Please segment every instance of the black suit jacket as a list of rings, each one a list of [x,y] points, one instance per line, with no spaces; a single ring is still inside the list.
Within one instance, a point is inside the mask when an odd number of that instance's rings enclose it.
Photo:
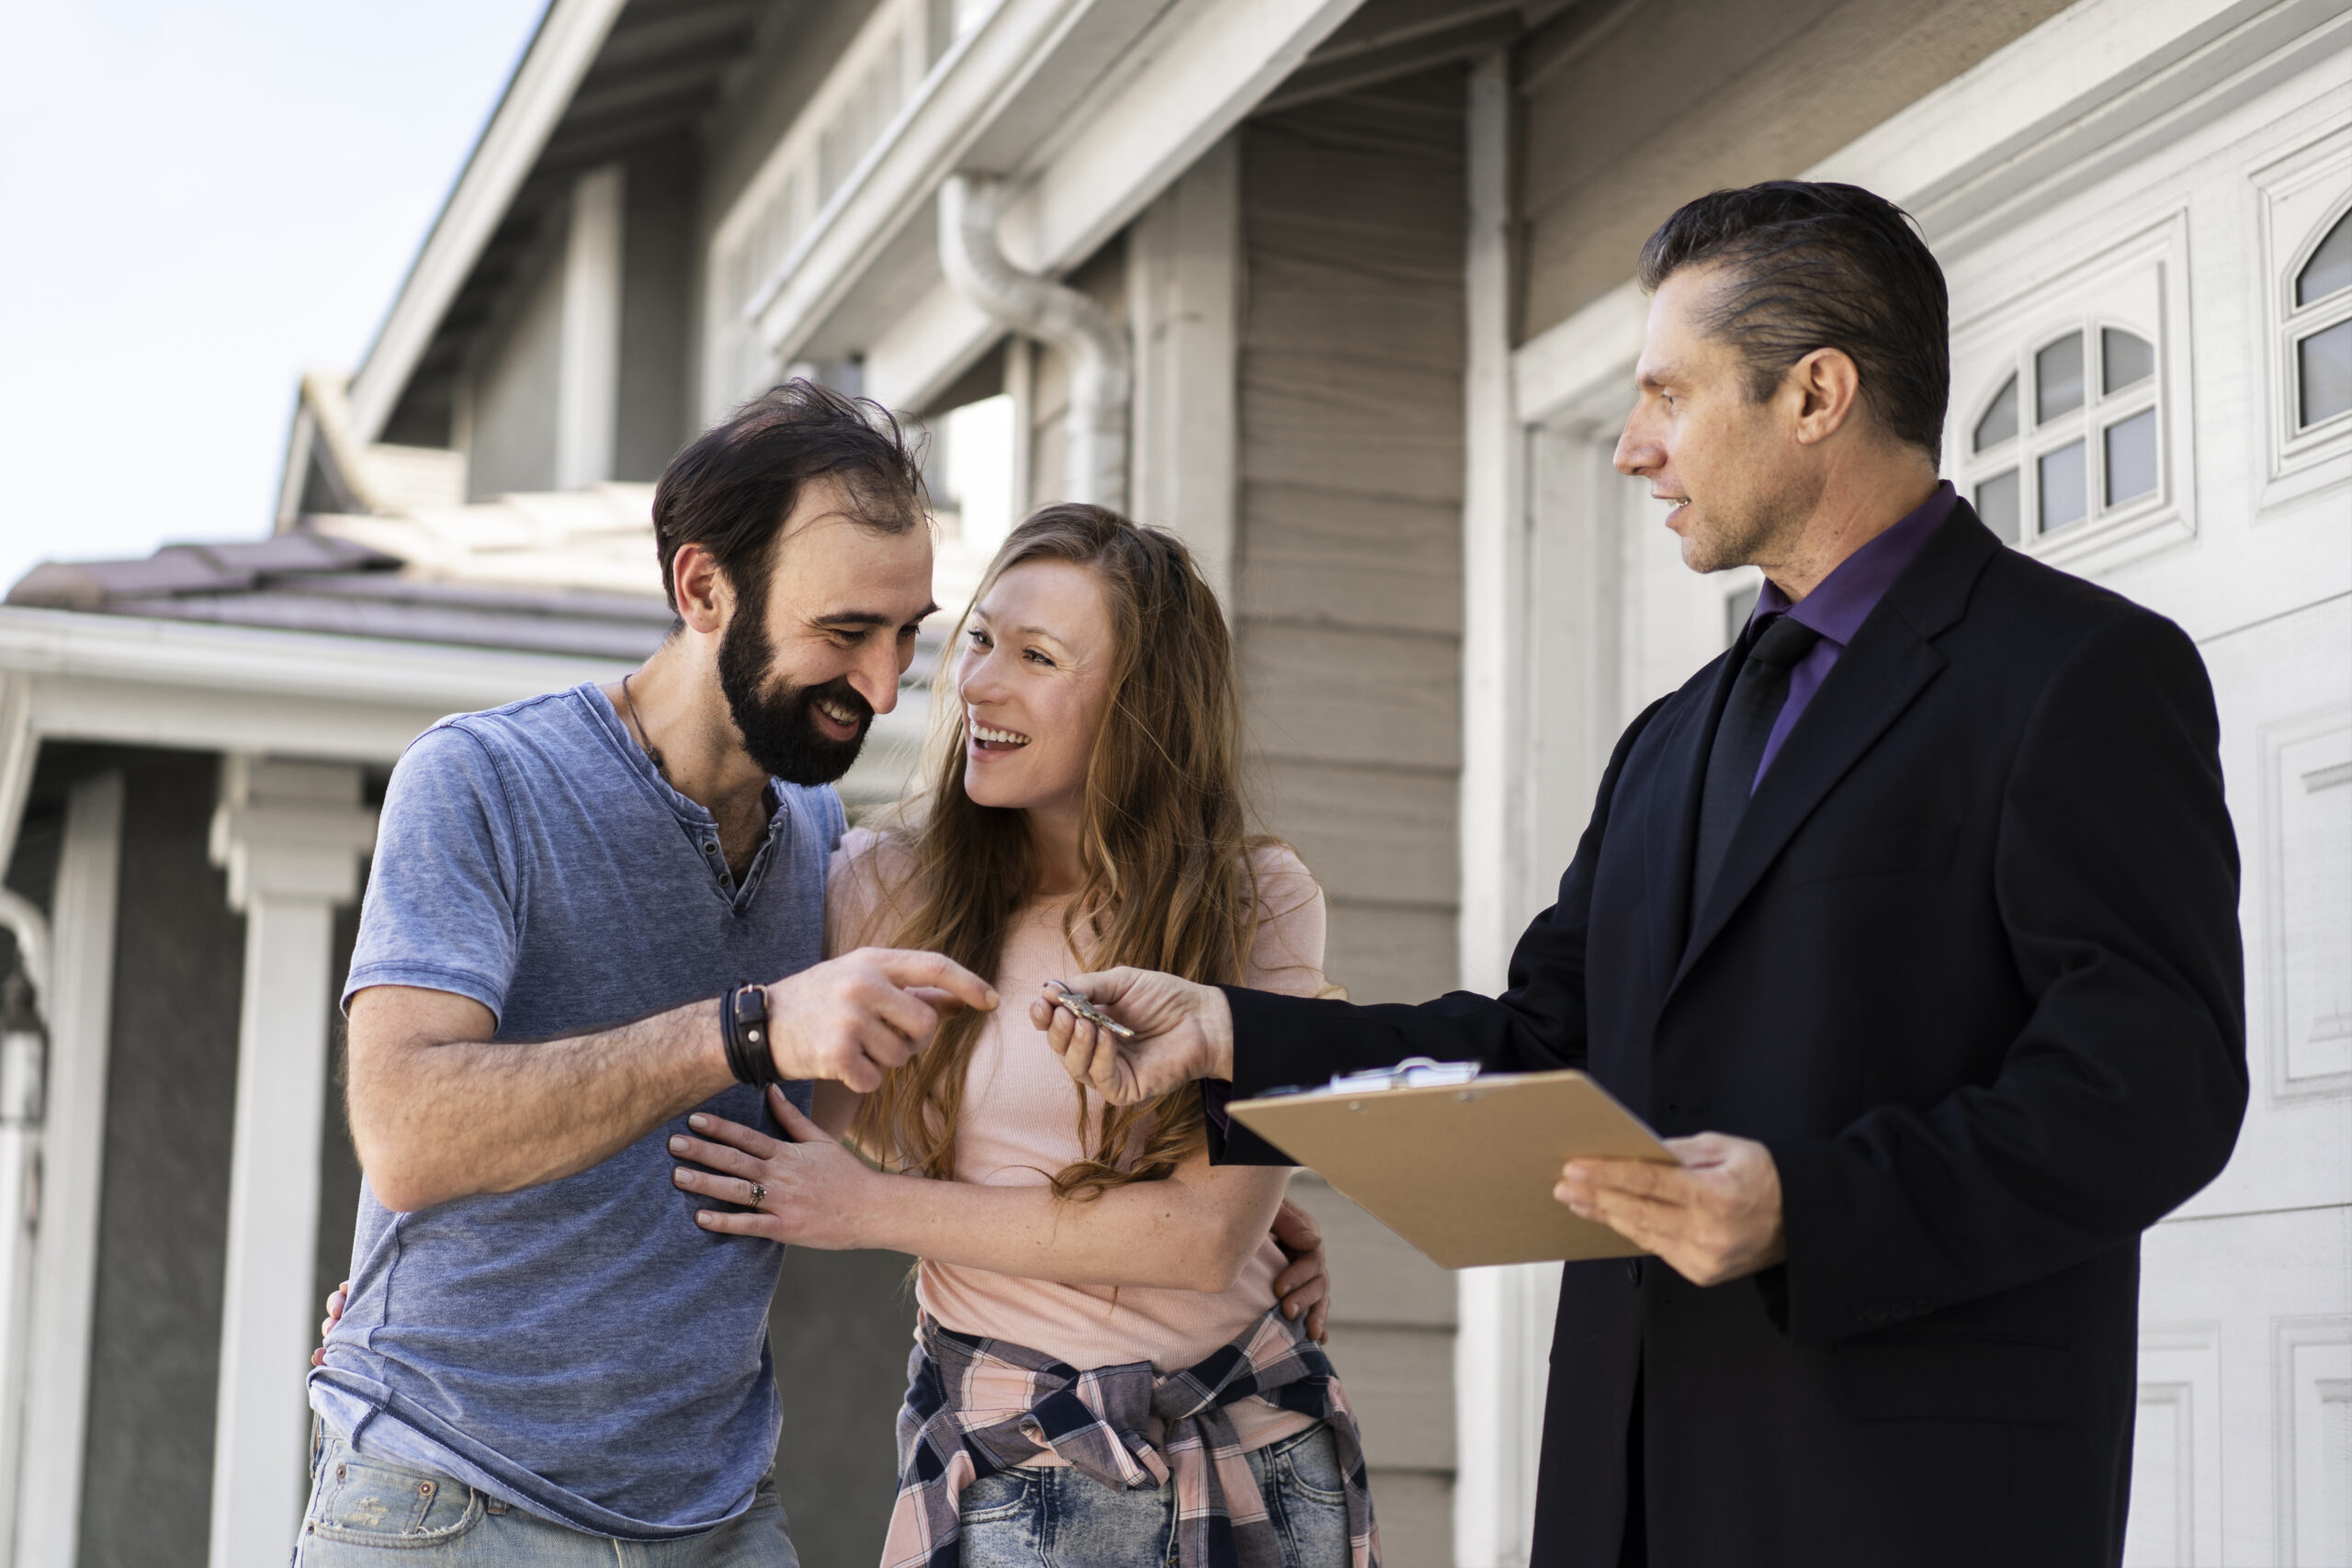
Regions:
[[[1727,654],[1639,716],[1618,743],[1557,901],[1522,936],[1501,998],[1459,993],[1417,1007],[1363,1007],[1233,990],[1238,1094],[1424,1055],[1512,1069],[1585,1067],[1668,1136],[1713,1129],[1766,1143],[1783,1182],[1787,1261],[1760,1276],[1700,1290],[1656,1261],[1566,1265],[1553,1353],[1536,1524],[1536,1563],[1610,1568],[1626,1522],[1629,1430],[1639,1432],[1649,1561],[1663,1567],[2086,1563],[2119,1562],[2130,1472],[2140,1232],[2211,1179],[2230,1156],[2246,1100],[2235,843],[2222,798],[2214,704],[2199,653],[2171,622],[2001,546],[1962,504],[1886,593],[1822,686],[1756,791],[1707,903],[1689,908],[1693,840],[1706,749],[1736,671]]]

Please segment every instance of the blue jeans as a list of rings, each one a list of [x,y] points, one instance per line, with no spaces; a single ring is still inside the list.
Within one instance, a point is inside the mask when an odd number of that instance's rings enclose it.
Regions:
[[[471,1568],[798,1568],[772,1477],[761,1483],[748,1512],[700,1535],[664,1541],[631,1542],[576,1532],[506,1505],[449,1477],[363,1457],[338,1438],[328,1437],[318,1450],[310,1501],[293,1558],[294,1568],[421,1568],[462,1564]]]
[[[962,1568],[1158,1568],[1174,1562],[1175,1488],[1120,1490],[1093,1480],[1071,1468],[1030,1466],[1010,1469],[973,1483],[962,1494],[959,1514]],[[1345,1495],[1335,1444],[1327,1427],[1319,1426],[1247,1454],[1282,1548],[1283,1568],[1346,1568],[1351,1559]]]

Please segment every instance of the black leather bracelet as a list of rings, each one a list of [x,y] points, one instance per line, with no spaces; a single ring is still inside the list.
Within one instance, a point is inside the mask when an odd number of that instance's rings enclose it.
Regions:
[[[738,1082],[762,1089],[781,1081],[775,1071],[769,1039],[769,1024],[764,987],[746,982],[719,998],[722,1040],[728,1064]]]

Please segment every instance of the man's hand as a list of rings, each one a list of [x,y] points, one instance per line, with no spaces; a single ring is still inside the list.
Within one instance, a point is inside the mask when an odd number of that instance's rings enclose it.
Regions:
[[[1290,1262],[1275,1279],[1273,1287],[1284,1318],[1295,1322],[1303,1315],[1306,1336],[1318,1344],[1327,1343],[1330,1290],[1328,1262],[1317,1222],[1292,1199],[1284,1198],[1270,1228],[1272,1237]]]
[[[1785,1239],[1781,1183],[1770,1153],[1762,1144],[1713,1133],[1665,1141],[1682,1164],[1673,1167],[1635,1160],[1577,1160],[1567,1163],[1554,1196],[1581,1217],[1600,1222],[1654,1253],[1693,1284],[1708,1287],[1758,1272],[1785,1258]]]
[[[1049,981],[1029,1009],[1034,1025],[1043,1032],[1074,1080],[1091,1088],[1111,1104],[1132,1104],[1152,1100],[1202,1078],[1229,1079],[1232,1073],[1231,1010],[1222,991],[1157,972],[1124,967],[1075,977],[1067,984],[1104,1011],[1136,1032],[1136,1039],[1125,1043],[1053,1002],[1054,987]]]
[[[778,1074],[788,1079],[832,1079],[864,1094],[878,1089],[885,1070],[902,1065],[928,1042],[942,1018],[958,1007],[992,1010],[999,999],[993,987],[954,961],[937,953],[864,947],[767,986],[771,1053]]]

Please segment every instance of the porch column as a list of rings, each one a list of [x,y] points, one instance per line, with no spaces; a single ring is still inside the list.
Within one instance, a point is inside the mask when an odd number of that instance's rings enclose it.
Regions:
[[[230,902],[247,920],[240,1032],[210,1520],[209,1562],[215,1568],[281,1561],[290,1547],[303,1501],[307,1423],[302,1389],[318,1303],[312,1301],[322,1115],[326,1083],[334,910],[356,897],[361,857],[374,843],[375,815],[360,806],[362,773],[356,766],[289,762],[233,754],[225,760],[222,797],[211,825],[211,858],[228,872]]]

